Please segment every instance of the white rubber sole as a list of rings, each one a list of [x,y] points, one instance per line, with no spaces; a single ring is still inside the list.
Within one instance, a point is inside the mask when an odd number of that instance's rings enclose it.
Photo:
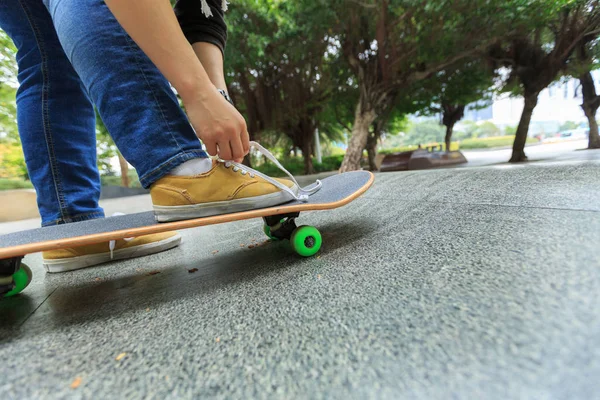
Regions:
[[[47,272],[52,273],[66,272],[85,268],[112,261],[138,257],[149,255],[164,251],[178,246],[181,242],[181,236],[178,234],[174,236],[160,241],[117,250],[114,250],[112,259],[110,252],[94,254],[69,258],[48,260],[44,259],[43,264]]]
[[[198,218],[245,211],[269,207],[279,205],[294,200],[288,192],[282,191],[260,196],[216,202],[179,206],[154,206],[154,214],[158,222],[166,222]],[[298,186],[291,187],[296,195],[298,192]]]

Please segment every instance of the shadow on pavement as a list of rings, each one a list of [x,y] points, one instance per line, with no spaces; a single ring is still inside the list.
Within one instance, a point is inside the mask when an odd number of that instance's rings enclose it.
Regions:
[[[250,249],[242,248],[205,257],[193,264],[186,264],[184,252],[180,249],[171,250],[173,259],[184,261],[155,270],[138,268],[134,274],[114,278],[102,277],[102,271],[99,266],[97,280],[71,285],[58,285],[65,278],[47,273],[44,279],[47,286],[58,286],[56,290],[34,311],[35,304],[26,292],[16,297],[0,302],[0,320],[2,329],[11,332],[0,333],[0,344],[26,331],[30,334],[45,333],[53,329],[63,329],[71,325],[89,323],[95,320],[106,320],[124,313],[147,312],[186,298],[197,297],[200,302],[210,298],[211,292],[225,290],[230,286],[249,282],[256,278],[274,273],[274,278],[287,269],[297,270],[300,274],[312,264],[326,262],[327,254],[343,247],[352,248],[352,243],[370,236],[376,227],[364,219],[320,225],[324,241],[324,245],[317,258],[303,258],[294,254],[288,241],[272,242]],[[74,275],[71,280],[79,280]],[[145,266],[142,260],[139,265]]]

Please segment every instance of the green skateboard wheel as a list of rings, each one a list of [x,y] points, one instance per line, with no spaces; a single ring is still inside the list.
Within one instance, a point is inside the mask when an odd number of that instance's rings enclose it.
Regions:
[[[290,239],[294,251],[304,257],[309,257],[315,255],[320,250],[322,242],[322,238],[318,229],[312,226],[300,226],[294,230]]]
[[[15,286],[13,289],[5,294],[4,297],[10,297],[15,295],[21,292],[28,286],[32,279],[32,273],[29,267],[25,264],[21,264],[20,268],[12,275]]]

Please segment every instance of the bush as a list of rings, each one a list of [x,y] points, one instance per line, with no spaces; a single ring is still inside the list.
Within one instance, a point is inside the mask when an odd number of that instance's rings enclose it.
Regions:
[[[0,190],[26,189],[30,189],[34,187],[30,181],[21,180],[17,179],[6,179],[0,178]]]
[[[11,179],[15,179],[21,181],[28,179],[28,175],[23,152],[20,145],[13,143],[0,143],[0,178]]]
[[[514,136],[499,136],[495,137],[467,139],[460,142],[461,149],[476,149],[495,148],[499,147],[512,146],[515,138]],[[539,141],[534,138],[528,138],[526,143],[533,143]]]
[[[339,169],[345,155],[335,155],[322,158],[322,163],[317,163],[315,158],[313,161],[313,165],[315,173],[334,171]],[[280,160],[281,164],[294,176],[304,174],[304,159],[299,157],[293,158],[293,157],[287,160]],[[257,166],[253,166],[253,168],[269,176],[278,177],[286,177],[285,173],[278,168],[277,166],[270,162],[267,162]]]
[[[101,178],[101,186],[121,186],[121,177],[113,175],[102,175]],[[129,180],[130,184],[129,187],[134,188],[141,188],[141,185],[139,181],[138,175],[134,169],[130,169],[128,172]]]

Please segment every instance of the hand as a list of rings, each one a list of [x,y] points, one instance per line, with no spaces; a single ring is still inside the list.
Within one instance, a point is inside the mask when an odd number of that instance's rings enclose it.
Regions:
[[[249,135],[244,117],[213,87],[208,89],[195,92],[182,98],[190,121],[195,130],[197,135],[205,145],[208,153],[212,156],[217,155],[223,160],[230,161],[242,162],[244,157],[249,151]]]

